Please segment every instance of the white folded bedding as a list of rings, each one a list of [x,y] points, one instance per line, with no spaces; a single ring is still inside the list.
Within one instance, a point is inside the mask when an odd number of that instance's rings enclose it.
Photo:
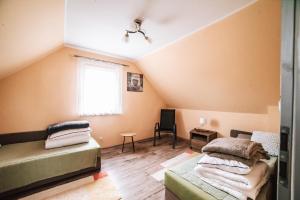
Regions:
[[[204,155],[198,162],[199,165],[200,163],[202,167],[213,168],[215,168],[220,169],[225,171],[234,173],[239,174],[247,174],[251,172],[252,169],[253,168],[246,165],[245,164],[235,160],[229,160],[213,157],[208,155]]]
[[[241,200],[247,200],[248,198],[248,197],[254,200],[255,200],[259,193],[261,189],[269,179],[269,173],[267,173],[261,180],[258,185],[254,188],[250,190],[244,190],[238,189],[226,183],[219,180],[209,179],[211,178],[204,177],[199,174],[199,176],[202,180],[215,187],[226,192],[235,197]]]
[[[45,142],[45,148],[48,149],[60,147],[72,145],[77,144],[89,142],[90,136],[90,134],[82,134],[84,135],[80,135],[69,137],[64,138],[60,139],[52,139],[48,138]]]
[[[49,140],[59,140],[69,138],[80,136],[85,135],[91,135],[91,131],[85,131],[83,132],[78,132],[70,134],[60,136],[52,138],[48,137]]]
[[[214,168],[203,167],[199,164],[195,169],[198,174],[200,174],[205,177],[213,179],[222,181],[237,188],[239,188],[243,190],[249,190],[254,188],[260,181],[262,177],[266,174],[268,167],[266,163],[262,162],[258,162],[253,168],[253,169],[250,173],[246,175],[242,175],[236,174],[218,169]]]
[[[224,191],[240,199],[246,199],[249,197],[255,199],[259,192],[261,188],[269,179],[270,175],[273,171],[277,158],[273,157],[269,160],[259,161],[253,169],[249,174],[245,175],[240,175],[213,168],[202,167],[200,164],[195,169],[197,175],[204,181],[219,189]]]
[[[88,128],[72,129],[60,131],[55,133],[48,136],[48,138],[53,139],[58,138],[62,138],[67,137],[73,135],[71,136],[86,134],[90,134],[91,130],[91,129],[89,126]]]

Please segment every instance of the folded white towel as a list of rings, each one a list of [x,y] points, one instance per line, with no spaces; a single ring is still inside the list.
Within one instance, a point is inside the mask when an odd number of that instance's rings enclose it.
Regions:
[[[195,171],[205,177],[219,180],[229,184],[237,188],[239,188],[243,190],[249,190],[254,188],[261,180],[267,172],[268,170],[268,166],[265,162],[259,161],[253,168],[253,169],[249,174],[245,175],[236,174],[218,169],[214,168],[202,167],[204,166],[198,165],[195,169]]]
[[[48,149],[60,147],[72,145],[77,144],[89,142],[90,138],[90,134],[83,134],[85,135],[81,135],[70,137],[59,139],[47,139],[45,142],[45,148]]]
[[[199,164],[204,167],[211,168],[215,168],[220,169],[225,171],[234,173],[239,174],[247,174],[251,172],[252,168],[238,161],[234,160],[228,160],[214,157],[207,155],[202,156],[198,162],[198,164]]]
[[[265,185],[269,178],[270,174],[271,173],[266,173],[266,174],[261,180],[259,184],[254,188],[250,190],[242,190],[238,188],[236,188],[226,183],[219,180],[208,178],[203,176],[199,174],[198,176],[204,181],[220,190],[224,191],[237,198],[241,200],[247,200],[248,198],[248,197],[254,200],[256,199],[262,187]]]
[[[88,128],[72,129],[60,131],[56,133],[52,134],[48,136],[49,139],[62,138],[70,136],[73,136],[85,134],[90,134],[91,130],[91,129],[89,126]]]
[[[260,161],[255,165],[250,173],[246,175],[240,175],[214,168],[209,168],[198,165],[195,169],[197,175],[204,181],[219,189],[224,191],[240,199],[246,199],[249,197],[255,199],[261,188],[266,182],[269,178],[270,172],[268,165],[264,162]]]

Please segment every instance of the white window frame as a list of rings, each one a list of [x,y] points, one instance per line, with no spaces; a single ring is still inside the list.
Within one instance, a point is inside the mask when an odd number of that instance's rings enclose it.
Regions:
[[[123,66],[117,64],[106,62],[95,60],[88,59],[84,58],[79,58],[78,63],[78,111],[80,116],[94,116],[115,115],[119,115],[123,113]],[[85,105],[86,106],[88,100],[85,100],[85,96],[83,95],[85,88],[85,76],[86,71],[85,70],[89,68],[94,68],[96,71],[98,67],[100,71],[101,70],[108,70],[117,71],[115,72],[119,74],[117,78],[119,82],[118,93],[119,93],[118,98],[119,103],[118,105],[118,109],[117,107],[116,110],[107,111],[109,110],[104,111],[100,111],[96,109],[94,113],[84,109]]]

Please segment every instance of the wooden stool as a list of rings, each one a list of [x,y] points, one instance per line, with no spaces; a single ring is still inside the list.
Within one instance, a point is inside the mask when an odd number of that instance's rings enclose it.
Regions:
[[[123,136],[123,140],[122,151],[122,153],[124,149],[125,139],[127,137],[131,137],[132,142],[133,152],[135,152],[135,149],[133,137],[137,134],[135,133],[122,133],[119,135]]]

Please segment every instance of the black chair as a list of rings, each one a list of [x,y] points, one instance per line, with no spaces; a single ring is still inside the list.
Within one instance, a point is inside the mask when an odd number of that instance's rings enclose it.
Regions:
[[[172,133],[173,135],[173,148],[174,150],[177,139],[177,133],[175,119],[175,109],[162,109],[161,112],[160,119],[160,123],[157,122],[155,125],[154,130],[153,146],[157,145],[156,144],[156,136],[157,132],[160,140],[160,134],[161,132],[165,132]]]

